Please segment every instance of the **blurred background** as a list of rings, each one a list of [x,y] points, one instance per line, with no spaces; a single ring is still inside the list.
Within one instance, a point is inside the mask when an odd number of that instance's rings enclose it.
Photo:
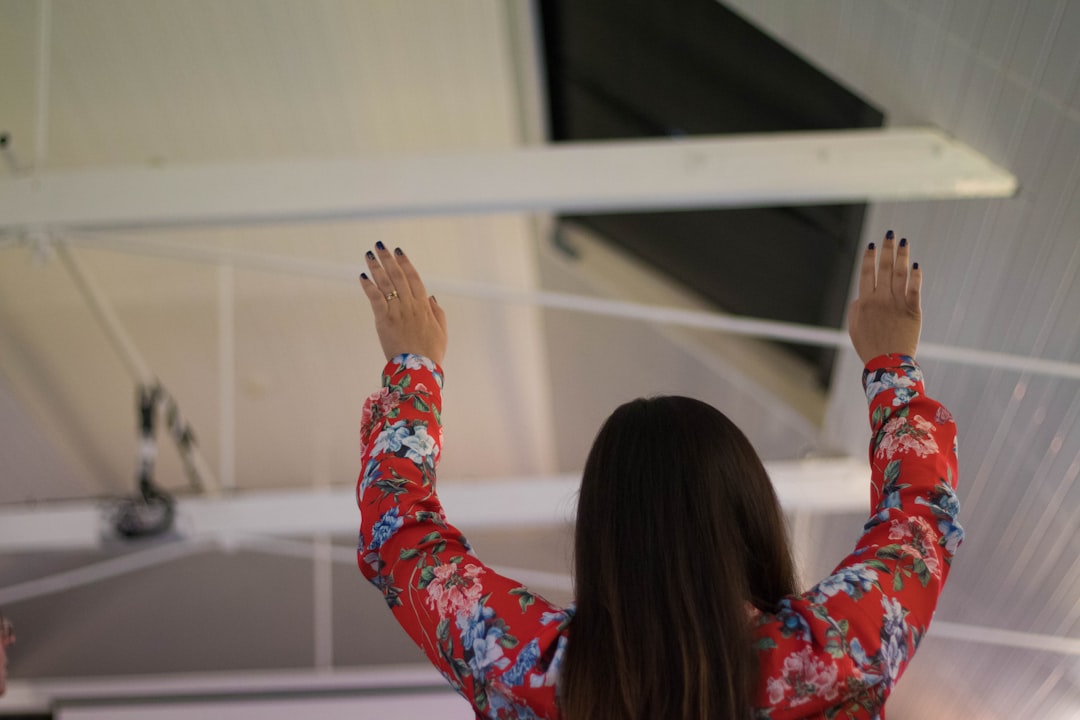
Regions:
[[[857,359],[841,333],[858,249],[890,228],[909,239],[926,274],[923,364],[930,392],[953,411],[960,427],[962,521],[968,533],[930,633],[889,704],[889,717],[1074,718],[1080,715],[1080,38],[1080,4],[1066,0],[742,0],[651,3],[608,0],[231,0],[0,0],[0,132],[6,134],[0,178],[0,605],[18,629],[0,714],[40,717],[320,716],[472,717],[402,632],[354,564],[360,403],[378,384],[382,360],[357,274],[376,240],[407,249],[451,318],[440,486],[450,516],[486,560],[555,602],[568,603],[574,480],[599,424],[620,401],[654,393],[694,394],[720,408],[745,430],[777,478],[807,583],[827,573],[855,543],[864,520],[867,430]],[[463,167],[524,149],[661,140],[671,145],[731,134],[824,131],[855,134],[902,127],[929,127],[1015,178],[1017,193],[849,195],[825,204],[778,186],[773,201],[670,201],[641,198],[594,209],[546,200],[507,205],[466,187],[444,207],[424,206],[421,191],[395,186],[400,158],[438,158],[422,168]],[[243,202],[306,196],[273,178],[335,172],[341,159],[367,169],[377,193],[357,192],[355,213],[290,205],[246,219]],[[157,459],[143,476],[174,503],[175,518],[138,508],[139,385],[155,386]],[[35,187],[76,187],[80,207],[33,207]],[[905,160],[868,153],[852,163],[891,170]],[[608,160],[590,169],[614,185],[627,168]],[[528,178],[510,173],[506,185],[529,189]],[[376,207],[386,198],[406,198],[396,211]],[[215,189],[216,171],[235,179]]]

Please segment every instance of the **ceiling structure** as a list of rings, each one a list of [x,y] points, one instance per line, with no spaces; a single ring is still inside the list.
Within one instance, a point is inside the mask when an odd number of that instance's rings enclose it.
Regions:
[[[0,237],[0,528],[39,545],[0,550],[0,604],[20,628],[10,670],[16,681],[0,709],[48,707],[54,699],[246,692],[426,688],[439,684],[356,570],[349,519],[285,529],[302,511],[265,511],[275,492],[326,500],[313,514],[346,502],[356,471],[358,409],[382,365],[364,298],[352,281],[375,240],[404,246],[429,278],[452,320],[446,397],[447,443],[440,471],[448,503],[459,493],[463,526],[484,560],[513,571],[556,602],[570,599],[567,489],[603,416],[625,398],[660,392],[695,394],[721,407],[743,427],[780,478],[788,466],[830,503],[784,491],[806,578],[824,575],[854,541],[862,522],[838,492],[807,478],[806,458],[863,457],[868,435],[855,355],[841,352],[830,394],[808,390],[810,370],[742,333],[751,333],[635,261],[580,233],[561,236],[517,205],[501,213],[407,217],[261,218],[262,223],[23,228]],[[891,227],[910,238],[927,277],[924,364],[931,389],[954,411],[961,428],[961,515],[968,534],[931,632],[890,704],[890,717],[1073,718],[1080,705],[1080,147],[1080,6],[1062,0],[1011,2],[739,2],[727,4],[885,111],[892,126],[934,126],[1016,176],[1021,191],[1008,199],[878,200],[868,207],[867,241]],[[98,190],[108,168],[175,173],[212,166],[325,167],[343,158],[377,168],[407,157],[513,153],[542,137],[528,3],[464,0],[414,3],[0,0],[0,59],[11,71],[0,88],[0,129],[11,133],[3,200],[16,182],[77,174]],[[104,523],[99,505],[134,489],[136,440],[133,364],[75,279],[85,277],[146,371],[160,379],[193,426],[217,496],[239,504],[249,530],[198,535],[214,499],[192,499],[177,453],[162,432],[157,477],[182,498],[178,536],[131,547],[90,528],[90,539],[45,552],[40,543],[78,524],[57,519],[61,509]],[[533,487],[550,509],[512,529],[489,522],[515,495]],[[472,517],[470,491],[486,494],[493,506]],[[8,530],[30,518],[32,531]]]

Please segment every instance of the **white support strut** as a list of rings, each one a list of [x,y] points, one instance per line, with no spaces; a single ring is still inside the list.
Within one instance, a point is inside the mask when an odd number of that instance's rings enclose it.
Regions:
[[[194,497],[177,499],[175,533],[184,538],[211,538],[226,545],[249,536],[305,537],[315,535],[354,535],[360,521],[353,488],[334,488],[249,492],[227,497]],[[448,515],[465,530],[546,527],[573,523],[580,475],[562,475],[468,481],[440,480],[440,497]],[[98,502],[83,501],[40,507],[0,508],[0,553],[42,550],[76,550],[102,547],[108,533],[107,507]],[[822,512],[869,512],[869,469],[864,460],[836,458],[765,463],[782,504],[789,510],[801,509]]]
[[[600,212],[1011,196],[1018,185],[1015,177],[969,147],[932,128],[870,129],[559,144],[450,155],[290,161],[214,166],[97,169],[0,180],[0,231],[31,231],[43,228],[76,230],[233,225],[443,214],[529,212]]]

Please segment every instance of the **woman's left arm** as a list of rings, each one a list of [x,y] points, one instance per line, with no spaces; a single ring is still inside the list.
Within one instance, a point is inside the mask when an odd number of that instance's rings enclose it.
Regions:
[[[522,584],[495,572],[476,558],[463,534],[447,521],[436,493],[436,468],[441,451],[442,371],[438,363],[446,344],[446,319],[403,254],[378,248],[379,256],[368,255],[373,278],[360,278],[376,314],[376,326],[388,362],[383,371],[383,387],[365,402],[361,429],[362,469],[356,492],[362,518],[357,559],[362,573],[381,590],[396,619],[453,686],[485,717],[555,717],[555,683],[565,645],[569,614],[526,589]]]

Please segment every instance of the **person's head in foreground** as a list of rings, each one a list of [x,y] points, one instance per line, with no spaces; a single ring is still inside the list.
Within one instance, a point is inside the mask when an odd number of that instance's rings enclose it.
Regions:
[[[0,697],[6,692],[7,668],[7,647],[14,644],[16,638],[13,624],[0,612]]]
[[[721,717],[750,717],[757,670],[748,619],[753,610],[774,611],[781,597],[796,592],[794,568],[779,504],[765,469],[746,436],[723,414],[704,402],[685,397],[669,396],[635,400],[618,408],[601,428],[587,460],[580,492],[575,543],[577,611],[563,672],[563,700],[567,717],[587,718],[624,706],[640,709],[639,717],[692,717],[700,707],[722,712]]]

